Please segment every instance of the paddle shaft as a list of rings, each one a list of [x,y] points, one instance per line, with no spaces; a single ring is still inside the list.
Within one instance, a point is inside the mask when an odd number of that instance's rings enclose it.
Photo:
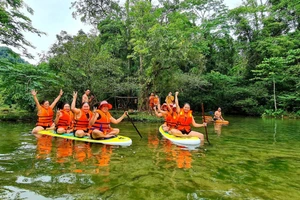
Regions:
[[[140,137],[141,139],[142,137],[142,136],[133,122],[128,113],[126,113],[126,114],[128,118],[129,119],[136,130]]]
[[[142,137],[142,135],[141,134],[133,122],[128,113],[127,111],[126,114],[128,118],[136,130],[140,137],[141,139]],[[123,106],[123,110],[126,111],[124,103],[121,105]]]
[[[201,104],[202,108],[202,115],[203,121],[205,124],[205,118],[204,111],[204,107],[203,103]],[[205,126],[206,139],[209,144],[210,144],[208,137],[207,126]]]

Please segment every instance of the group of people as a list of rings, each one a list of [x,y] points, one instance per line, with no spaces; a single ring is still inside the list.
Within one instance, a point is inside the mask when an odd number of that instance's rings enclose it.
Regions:
[[[179,92],[175,92],[175,99],[171,92],[165,97],[165,103],[160,105],[159,97],[152,92],[149,98],[149,107],[154,110],[157,117],[164,117],[165,121],[163,125],[163,130],[173,135],[183,137],[189,137],[194,136],[198,137],[201,141],[202,146],[204,143],[204,135],[199,132],[191,130],[191,125],[195,127],[204,127],[208,125],[205,123],[200,124],[195,122],[189,103],[185,103],[181,109],[179,105],[178,96]],[[215,110],[214,116],[214,120],[223,120],[220,106],[216,112]],[[157,99],[151,103],[151,99]]]
[[[175,92],[175,102],[173,97],[171,91],[166,98],[165,101],[161,106],[159,101],[158,100],[158,105],[153,107],[153,108],[157,117],[164,117],[165,121],[165,122],[162,127],[164,131],[176,136],[185,137],[192,137],[194,136],[199,138],[202,146],[204,143],[204,136],[202,133],[195,131],[191,130],[191,125],[194,127],[204,127],[208,125],[205,123],[200,124],[195,122],[195,120],[192,114],[192,110],[190,109],[190,105],[187,103],[184,104],[182,108],[180,108],[179,103],[178,96],[179,92]]]
[[[112,105],[105,100],[100,102],[100,104],[91,111],[89,103],[94,99],[92,95],[89,99],[90,90],[86,90],[82,97],[82,102],[80,108],[76,108],[77,92],[73,92],[73,99],[71,105],[67,103],[64,103],[62,108],[57,109],[56,116],[53,123],[54,112],[54,108],[60,99],[63,94],[63,90],[60,90],[59,94],[56,98],[51,104],[47,101],[43,100],[44,101],[39,102],[37,96],[37,91],[33,90],[32,89],[31,93],[34,99],[38,112],[38,119],[35,127],[32,131],[34,134],[40,132],[38,131],[53,129],[59,134],[74,132],[73,133],[75,137],[81,137],[88,136],[93,139],[101,139],[106,138],[113,137],[119,133],[119,129],[111,127],[110,123],[116,124],[120,123],[127,115],[127,111],[125,111],[123,115],[117,119],[116,119],[110,114],[109,110],[112,109]]]

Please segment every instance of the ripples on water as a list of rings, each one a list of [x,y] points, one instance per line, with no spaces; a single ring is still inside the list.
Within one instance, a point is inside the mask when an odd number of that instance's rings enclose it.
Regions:
[[[206,144],[203,148],[177,146],[162,138],[158,131],[159,124],[136,123],[137,128],[144,135],[142,140],[130,123],[123,122],[118,125],[122,134],[132,138],[133,143],[130,147],[113,146],[78,142],[46,136],[36,138],[29,132],[33,125],[29,124],[0,123],[0,172],[1,176],[0,199],[161,199],[299,199],[300,161],[299,155],[300,145],[299,120],[281,120],[253,118],[235,118],[229,118],[230,124],[226,126],[209,124],[208,129],[211,145]],[[204,129],[197,129],[203,133]]]

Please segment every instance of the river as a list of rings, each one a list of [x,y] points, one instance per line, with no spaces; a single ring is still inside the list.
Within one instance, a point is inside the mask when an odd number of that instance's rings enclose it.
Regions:
[[[127,147],[85,143],[50,137],[50,136],[36,138],[29,132],[35,124],[31,123],[16,123],[0,122],[0,179],[0,199],[56,199],[107,199],[134,200],[147,199],[152,200],[163,199],[186,200],[206,199],[299,199],[300,181],[300,121],[288,119],[266,119],[234,116],[225,118],[231,122],[227,126],[208,124],[208,133],[210,144],[206,143],[203,148],[190,148],[174,145],[170,141],[163,139],[158,130],[160,123],[150,123],[134,122],[143,137],[142,140],[131,123],[126,121],[114,126],[120,128],[121,134],[130,137],[133,145]],[[204,128],[196,128],[200,132],[204,133]],[[196,122],[201,120],[196,117]]]

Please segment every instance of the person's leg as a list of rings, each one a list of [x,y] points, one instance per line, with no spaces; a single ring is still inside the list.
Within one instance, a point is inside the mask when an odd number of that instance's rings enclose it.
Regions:
[[[61,127],[56,130],[57,134],[61,134],[66,133],[66,132],[65,128]]]
[[[37,127],[33,128],[32,133],[35,134],[36,134],[40,131],[45,130],[44,127],[40,126],[35,126]]]
[[[96,129],[92,131],[91,136],[92,139],[97,139],[95,140],[100,139],[113,137],[116,135],[109,133],[105,134],[101,131],[97,129]]]
[[[191,131],[188,135],[190,136],[194,136],[199,138],[201,143],[201,146],[204,145],[204,135],[201,133],[195,131]]]
[[[81,138],[85,136],[87,134],[83,131],[85,130],[76,130],[75,135],[75,137],[77,137]]]
[[[168,132],[171,134],[175,136],[186,136],[184,135],[183,134],[180,130],[173,128]]]
[[[118,135],[120,131],[118,128],[111,128],[113,129],[106,134],[112,135],[115,136],[113,135]]]

